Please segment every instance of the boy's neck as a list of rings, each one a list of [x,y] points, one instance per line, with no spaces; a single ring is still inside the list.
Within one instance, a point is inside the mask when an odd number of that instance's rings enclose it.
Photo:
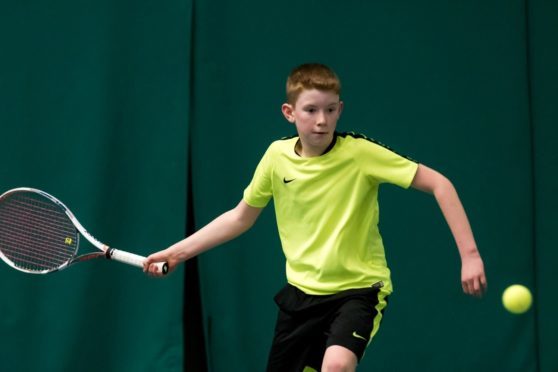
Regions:
[[[333,136],[332,140],[328,146],[323,150],[312,151],[308,152],[308,148],[306,148],[306,152],[300,139],[300,137],[296,142],[294,150],[297,155],[304,158],[316,157],[324,155],[330,151],[334,146],[336,142],[337,138],[337,132],[335,132]]]

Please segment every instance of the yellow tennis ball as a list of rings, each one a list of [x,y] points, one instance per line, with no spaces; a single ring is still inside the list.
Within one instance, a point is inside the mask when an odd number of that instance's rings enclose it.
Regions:
[[[520,314],[526,312],[531,307],[532,301],[532,295],[529,289],[522,285],[516,284],[512,285],[505,289],[502,296],[502,301],[505,308],[510,312],[516,314]]]

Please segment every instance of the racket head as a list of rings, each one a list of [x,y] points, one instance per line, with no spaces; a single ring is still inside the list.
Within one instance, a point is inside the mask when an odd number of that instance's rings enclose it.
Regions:
[[[18,188],[7,191],[0,196],[0,256],[7,264],[16,269],[27,273],[44,274],[59,270],[68,265],[77,253],[79,242],[79,234],[69,215],[71,214],[64,204],[54,197],[40,190],[29,188]]]

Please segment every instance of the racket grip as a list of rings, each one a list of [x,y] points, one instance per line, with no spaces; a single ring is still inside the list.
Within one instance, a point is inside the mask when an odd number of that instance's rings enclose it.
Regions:
[[[128,264],[134,266],[138,267],[143,268],[143,264],[146,259],[146,257],[124,251],[112,248],[107,251],[107,258],[111,259]],[[168,272],[168,264],[165,262],[154,263],[158,267],[158,271],[166,275]]]

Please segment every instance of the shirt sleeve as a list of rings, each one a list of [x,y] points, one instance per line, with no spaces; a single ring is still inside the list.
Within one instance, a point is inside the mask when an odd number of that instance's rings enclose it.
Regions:
[[[243,200],[249,205],[253,207],[261,208],[265,207],[272,197],[273,193],[271,178],[272,170],[271,154],[272,150],[270,146],[260,161],[255,171],[252,179],[250,183],[244,191],[243,196]]]
[[[374,179],[379,183],[390,183],[405,188],[410,187],[418,168],[418,162],[397,153],[386,146],[379,143],[368,141],[361,141],[359,148],[358,158],[362,161],[362,166],[366,174]]]

